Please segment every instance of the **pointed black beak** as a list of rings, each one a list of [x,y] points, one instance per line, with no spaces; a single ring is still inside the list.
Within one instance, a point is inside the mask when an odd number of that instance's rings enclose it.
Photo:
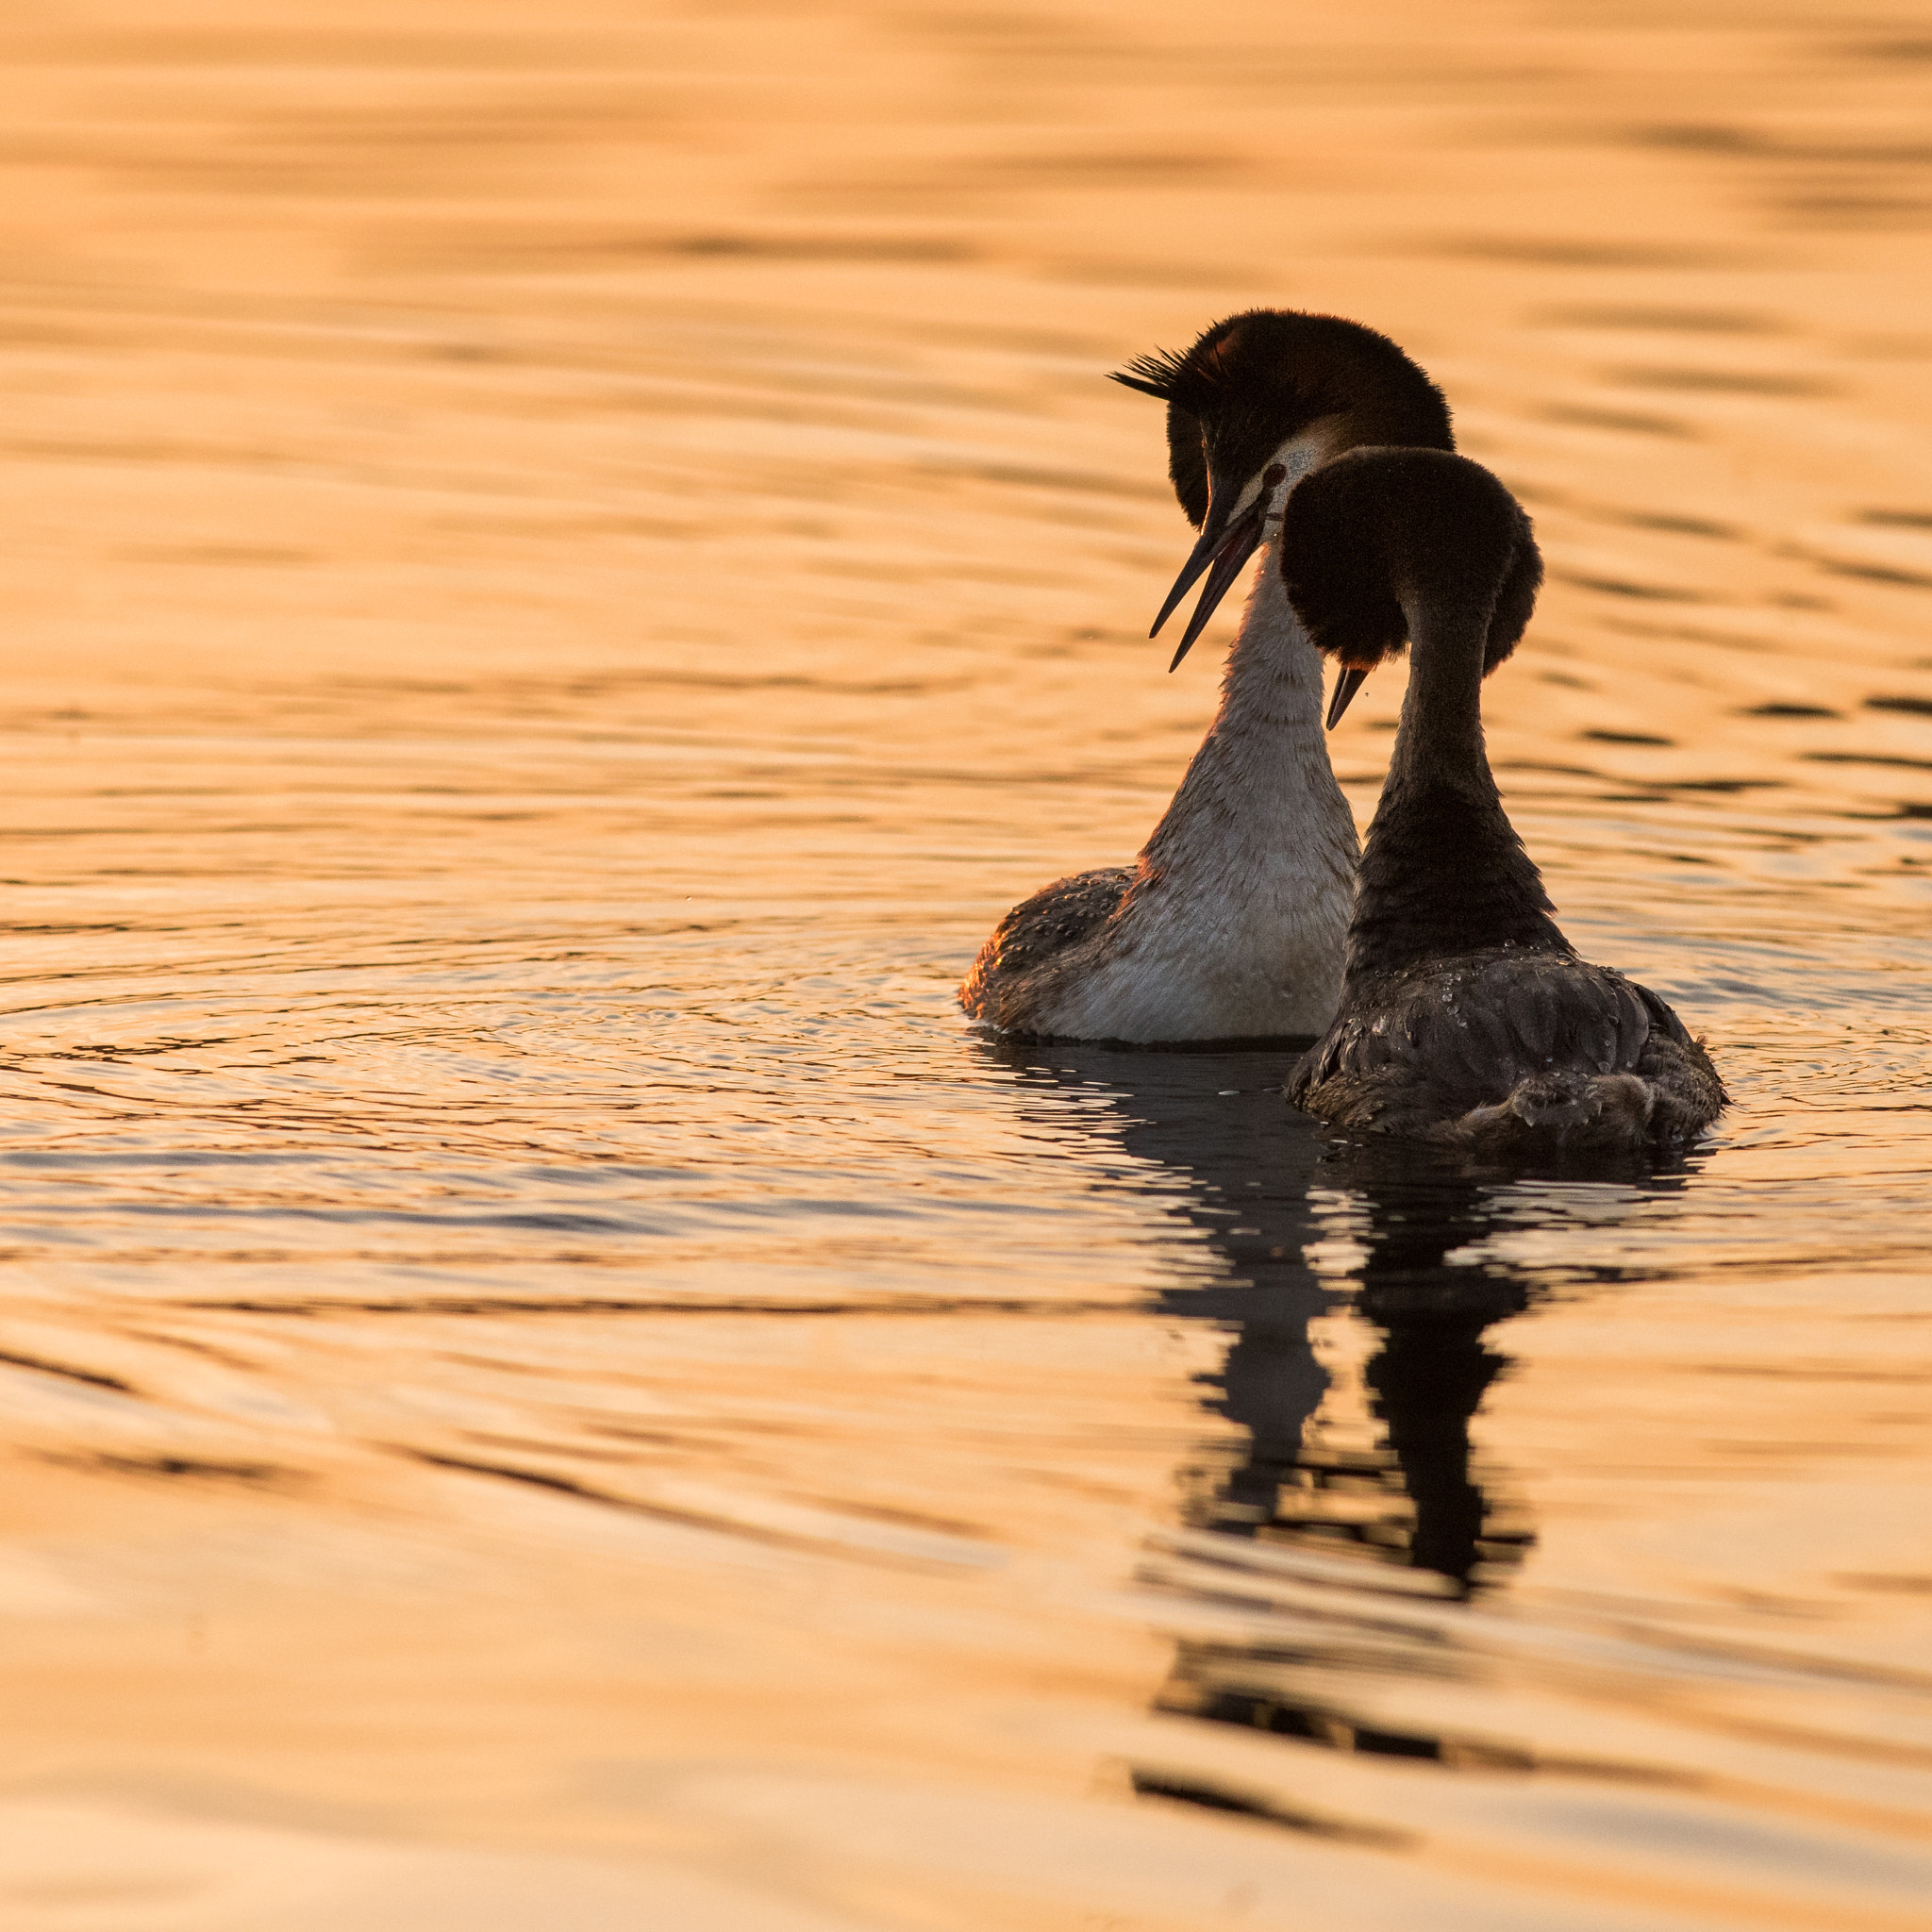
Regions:
[[[1169,668],[1176,669],[1261,541],[1269,491],[1258,490],[1253,502],[1238,515],[1231,515],[1226,508],[1238,498],[1240,488],[1220,477],[1210,478],[1210,503],[1199,539],[1175,581],[1149,633],[1155,637],[1197,579],[1208,571],[1208,581]]]
[[[1367,670],[1343,664],[1339,667],[1338,677],[1325,721],[1327,729],[1333,729],[1340,721],[1357,691],[1369,675]]]

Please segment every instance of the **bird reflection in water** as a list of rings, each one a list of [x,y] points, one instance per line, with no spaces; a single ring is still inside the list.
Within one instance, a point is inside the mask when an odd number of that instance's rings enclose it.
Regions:
[[[1466,1594],[1520,1559],[1531,1537],[1507,1522],[1471,1475],[1469,1422],[1507,1359],[1486,1343],[1486,1330],[1528,1307],[1529,1284],[1505,1263],[1472,1252],[1495,1225],[1486,1207],[1497,1185],[1410,1146],[1335,1157],[1324,1152],[1321,1129],[1281,1097],[1294,1053],[1145,1052],[1060,1042],[991,1046],[1020,1072],[1024,1091],[1106,1096],[1121,1148],[1137,1161],[1143,1189],[1180,1179],[1173,1213],[1207,1236],[1207,1251],[1177,1254],[1177,1278],[1158,1295],[1162,1313],[1224,1327],[1233,1338],[1219,1372],[1204,1377],[1204,1404],[1245,1432],[1238,1467],[1222,1458],[1182,1471],[1183,1520],[1192,1528],[1374,1557],[1437,1574],[1446,1593]],[[1380,1341],[1355,1388],[1333,1377],[1318,1357],[1310,1325],[1350,1300]],[[1357,1263],[1323,1280],[1306,1257],[1332,1237],[1340,1220],[1361,1251]]]
[[[1134,1160],[1124,1179],[1139,1199],[1171,1190],[1174,1218],[1207,1238],[1174,1242],[1173,1278],[1158,1298],[1161,1313],[1223,1328],[1232,1339],[1219,1370],[1200,1376],[1204,1407],[1240,1426],[1238,1441],[1208,1445],[1177,1473],[1188,1578],[1153,1577],[1164,1590],[1215,1596],[1217,1573],[1236,1598],[1258,1576],[1254,1564],[1285,1557],[1316,1567],[1331,1606],[1294,1644],[1182,1638],[1156,1709],[1349,1750],[1450,1760],[1460,1748],[1450,1740],[1367,1723],[1350,1712],[1332,1668],[1350,1648],[1346,1630],[1390,1591],[1448,1604],[1503,1585],[1535,1542],[1527,1513],[1503,1474],[1472,1464],[1471,1420],[1509,1358],[1491,1344],[1491,1330],[1531,1305],[1533,1280],[1485,1246],[1504,1220],[1508,1176],[1473,1173],[1414,1146],[1338,1153],[1282,1096],[1294,1052],[1141,1052],[1080,1044],[996,1042],[984,1047],[1015,1070],[1026,1110],[1065,1133],[1068,1101],[1078,1094],[1082,1124]],[[1133,1783],[1149,1794],[1252,1810],[1229,1792],[1138,1770]],[[1373,1333],[1358,1370],[1332,1343]]]

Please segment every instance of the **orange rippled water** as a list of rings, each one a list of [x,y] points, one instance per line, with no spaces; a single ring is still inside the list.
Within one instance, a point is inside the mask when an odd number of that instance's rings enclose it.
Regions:
[[[5,593],[0,1404],[6,1458],[0,1921],[24,1932],[1166,1931],[1227,1926],[1377,1932],[1906,1932],[1932,1915],[1932,45],[1922,8],[1810,4],[914,8],[425,0],[18,0],[0,37],[0,591]],[[1278,1097],[1286,1058],[1010,1049],[965,1029],[950,990],[997,913],[1048,877],[1130,856],[1168,797],[1213,703],[1211,649],[1169,678],[1143,630],[1186,546],[1154,408],[1101,376],[1255,302],[1341,311],[1394,335],[1446,388],[1463,441],[1535,513],[1551,579],[1529,640],[1487,696],[1504,793],[1580,944],[1660,988],[1709,1037],[1738,1100],[1707,1149],[1642,1183],[1480,1182],[1335,1158]],[[1372,809],[1401,688],[1382,673],[1334,740],[1350,797]]]

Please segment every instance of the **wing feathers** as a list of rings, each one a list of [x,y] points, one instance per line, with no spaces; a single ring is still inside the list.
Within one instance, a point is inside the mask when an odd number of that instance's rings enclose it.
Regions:
[[[1684,1030],[1667,1006],[1607,969],[1591,966],[1570,955],[1509,949],[1430,963],[1350,988],[1332,1029],[1298,1066],[1289,1092],[1298,1102],[1327,1082],[1340,1079],[1363,1086],[1363,1091],[1413,1092],[1433,1110],[1500,1103],[1524,1078],[1561,1069],[1611,1074],[1634,1071],[1654,1028],[1680,1040]]]

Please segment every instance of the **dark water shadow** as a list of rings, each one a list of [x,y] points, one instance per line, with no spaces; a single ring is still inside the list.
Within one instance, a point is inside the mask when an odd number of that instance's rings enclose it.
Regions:
[[[1325,1695],[1297,1694],[1301,1667],[1335,1641],[1360,1591],[1362,1615],[1391,1588],[1449,1605],[1505,1588],[1535,1547],[1534,1515],[1518,1483],[1473,1453],[1471,1428],[1489,1390],[1513,1367],[1494,1333],[1551,1291],[1589,1293],[1600,1274],[1541,1260],[1534,1270],[1508,1260],[1494,1238],[1530,1225],[1557,1226],[1584,1196],[1680,1190],[1684,1173],[1575,1171],[1541,1176],[1476,1169],[1411,1146],[1341,1149],[1282,1097],[1294,1052],[1143,1053],[1082,1045],[980,1043],[1015,1074],[1019,1106],[1044,1130],[1079,1121],[1087,1148],[1109,1131],[1132,1164],[1108,1168],[1110,1185],[1171,1200],[1173,1278],[1156,1292],[1161,1313],[1224,1329],[1230,1342],[1219,1369],[1197,1377],[1203,1408],[1239,1426],[1234,1448],[1220,1434],[1176,1472],[1180,1521],[1197,1575],[1205,1560],[1236,1594],[1258,1564],[1311,1557],[1334,1591],[1331,1628],[1285,1654],[1257,1643],[1181,1639],[1155,1709],[1356,1751],[1461,1763],[1468,1743],[1362,1722]],[[1341,1429],[1326,1426],[1332,1378],[1316,1354],[1309,1324],[1351,1305],[1375,1334]],[[1136,1772],[1148,1795],[1247,1810],[1242,1797]],[[1525,1179],[1561,1183],[1540,1194]],[[1224,1585],[1196,1582],[1204,1600]]]
[[[1022,1107],[1047,1126],[1077,1094],[1091,1133],[1098,1096],[1122,1149],[1145,1175],[1141,1191],[1169,1192],[1174,1220],[1206,1239],[1174,1243],[1174,1279],[1157,1292],[1161,1313],[1225,1329],[1231,1341],[1220,1370],[1200,1378],[1203,1407],[1239,1425],[1247,1440],[1236,1466],[1211,1458],[1180,1472],[1183,1521],[1192,1527],[1243,1538],[1301,1539],[1433,1572],[1460,1592],[1479,1586],[1483,1565],[1508,1553],[1485,1540],[1485,1495],[1470,1474],[1469,1421],[1507,1359],[1486,1342],[1486,1331],[1528,1307],[1534,1285],[1504,1263],[1469,1253],[1496,1230],[1490,1202],[1503,1181],[1405,1151],[1339,1154],[1282,1096],[1293,1052],[1151,1054],[1064,1043],[1026,1046],[989,1045],[1014,1069]],[[1310,1345],[1309,1323],[1350,1300],[1378,1332],[1380,1346],[1362,1374],[1381,1440],[1374,1451],[1326,1452],[1309,1432],[1330,1381]],[[1345,1218],[1362,1257],[1344,1279],[1320,1276],[1307,1257]],[[1379,1491],[1391,1507],[1378,1511],[1323,1509],[1324,1497],[1352,1489]]]

